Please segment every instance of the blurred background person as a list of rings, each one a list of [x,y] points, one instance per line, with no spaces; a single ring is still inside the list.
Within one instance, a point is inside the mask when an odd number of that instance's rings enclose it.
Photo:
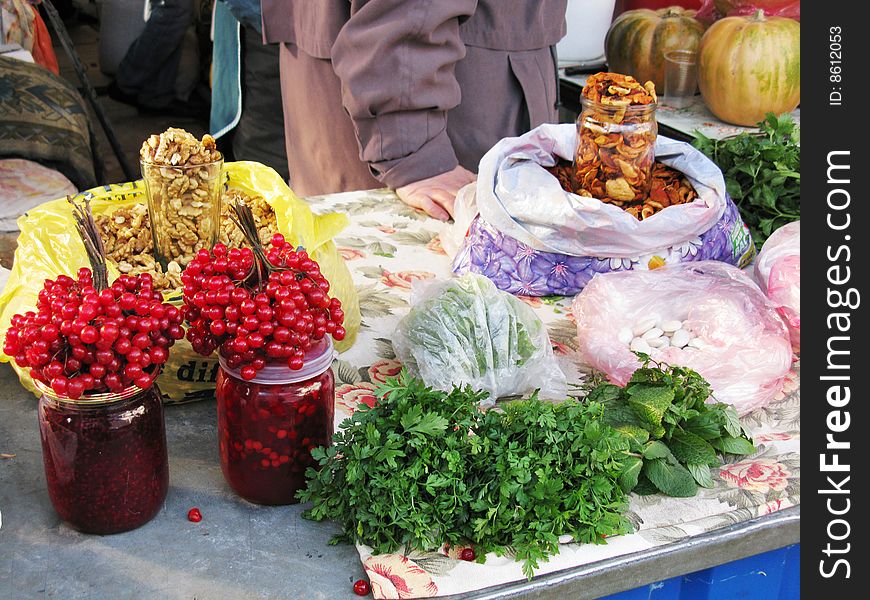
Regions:
[[[280,65],[288,162],[292,186],[301,196],[388,186],[405,202],[443,220],[451,215],[457,190],[474,179],[479,160],[500,138],[519,135],[543,122],[557,122],[557,77],[555,45],[565,34],[566,0],[439,0],[435,2],[424,0],[261,0],[265,41],[281,44]]]
[[[229,159],[256,161],[275,169],[286,182],[289,178],[284,136],[284,128],[278,58],[279,46],[264,44],[262,38],[260,0],[217,0],[214,7],[213,18],[212,91],[210,118],[210,132],[218,141],[219,146]]]
[[[146,7],[149,13],[144,29],[132,43],[118,66],[114,81],[108,87],[108,95],[115,100],[136,106],[143,113],[156,113],[195,117],[208,115],[208,104],[194,93],[198,81],[193,81],[179,89],[178,78],[185,37],[195,18],[194,0],[151,0]]]

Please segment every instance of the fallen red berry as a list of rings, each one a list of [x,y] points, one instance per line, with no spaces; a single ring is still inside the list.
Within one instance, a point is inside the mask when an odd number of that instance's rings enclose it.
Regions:
[[[468,547],[463,549],[460,554],[461,560],[468,561],[474,561],[476,558],[476,556],[473,548]]]
[[[360,596],[367,596],[370,592],[370,587],[368,582],[364,579],[360,579],[354,583],[353,588],[354,593]]]
[[[189,510],[187,516],[188,520],[192,522],[199,522],[202,520],[202,516],[201,512],[198,508],[194,507]]]

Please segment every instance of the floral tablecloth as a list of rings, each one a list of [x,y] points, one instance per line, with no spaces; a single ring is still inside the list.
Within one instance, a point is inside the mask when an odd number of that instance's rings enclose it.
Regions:
[[[411,285],[416,280],[451,276],[450,261],[438,239],[444,225],[402,204],[390,191],[380,190],[307,198],[315,212],[337,211],[348,214],[352,224],[334,240],[354,276],[364,322],[354,347],[340,355],[334,366],[336,381],[336,425],[362,403],[373,405],[375,386],[401,370],[389,341],[397,323],[408,310]],[[714,473],[715,488],[702,490],[696,498],[671,498],[660,495],[632,496],[629,516],[637,533],[609,539],[602,545],[563,544],[560,553],[541,565],[538,574],[561,570],[673,542],[799,504],[800,492],[800,416],[799,365],[797,361],[780,397],[765,408],[746,416],[743,421],[751,428],[759,452],[724,465]],[[488,555],[484,565],[457,559],[461,548],[444,548],[440,552],[375,555],[366,546],[357,546],[375,598],[412,598],[459,594],[524,578],[520,565],[509,556]],[[554,349],[570,383],[580,381],[582,374],[576,363],[576,327],[570,315],[570,299],[525,298],[547,325]]]

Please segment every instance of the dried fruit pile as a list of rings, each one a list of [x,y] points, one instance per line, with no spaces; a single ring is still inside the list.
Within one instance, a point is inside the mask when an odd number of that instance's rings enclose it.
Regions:
[[[100,266],[101,246],[95,224],[89,214],[76,207],[75,214],[80,230],[87,228],[88,237],[82,236],[94,269],[80,268],[76,279],[63,275],[47,280],[38,296],[36,310],[13,316],[4,344],[4,352],[15,359],[19,367],[28,368],[33,379],[51,387],[55,392],[76,399],[85,393],[118,392],[131,385],[148,388],[168,358],[168,351],[175,341],[184,337],[181,310],[163,302],[162,294],[154,289],[151,276],[144,273],[137,276],[123,275],[108,287],[104,262]]]
[[[655,162],[653,166],[650,193],[646,201],[641,205],[623,206],[624,210],[640,220],[647,218],[669,206],[688,203],[693,201],[699,196],[686,177],[680,172],[662,163]],[[565,190],[574,193],[578,193],[575,181],[573,177],[574,169],[573,165],[565,160],[554,166],[546,169],[555,176]]]
[[[128,207],[119,208],[109,215],[97,215],[95,219],[106,248],[107,258],[115,263],[120,272],[131,275],[146,273],[153,275],[153,288],[162,291],[181,290],[181,267],[177,261],[169,262],[165,274],[160,264],[154,258],[150,218],[145,204],[135,204]],[[261,242],[266,243],[278,230],[275,212],[262,196],[251,196],[238,190],[229,190],[225,193],[220,228],[220,241],[231,248],[244,246],[243,235],[229,217],[229,205],[239,200],[251,208]]]
[[[339,299],[328,297],[330,285],[321,273],[318,264],[302,249],[294,250],[281,234],[273,235],[268,251],[257,241],[258,230],[251,211],[243,205],[233,204],[233,209],[246,238],[252,247],[229,249],[223,244],[218,244],[210,251],[203,249],[198,252],[182,274],[185,317],[191,323],[186,335],[195,351],[206,356],[219,348],[230,369],[239,369],[243,379],[250,380],[269,362],[283,359],[292,370],[302,369],[305,350],[329,333],[336,340],[343,340],[346,332],[342,325],[344,316]]]
[[[615,73],[604,73],[591,74],[583,89],[584,106],[578,121],[578,143],[575,159],[574,186],[577,194],[593,198],[622,207],[643,205],[649,193],[657,128],[653,114],[657,98],[652,81],[642,85],[632,77]]]

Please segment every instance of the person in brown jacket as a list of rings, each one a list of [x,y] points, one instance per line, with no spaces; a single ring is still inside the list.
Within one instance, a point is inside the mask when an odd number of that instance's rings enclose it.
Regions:
[[[390,186],[404,202],[443,220],[452,213],[456,191],[474,179],[480,157],[501,138],[518,135],[540,124],[557,120],[557,82],[554,45],[565,35],[566,0],[262,0],[264,41],[281,44],[280,65],[287,154],[292,187],[300,196]]]

